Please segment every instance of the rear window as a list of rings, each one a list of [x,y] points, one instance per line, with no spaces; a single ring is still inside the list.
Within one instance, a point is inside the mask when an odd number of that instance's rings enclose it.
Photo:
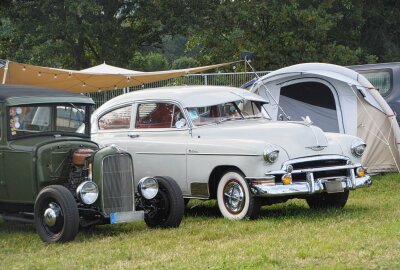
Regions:
[[[392,87],[392,75],[391,70],[369,70],[367,71],[359,71],[359,74],[360,73],[368,79],[375,88],[379,91],[382,96],[386,95],[391,91]]]
[[[131,113],[132,106],[130,105],[129,105],[124,107],[113,110],[100,117],[98,124],[100,130],[105,130],[126,129],[130,129]]]

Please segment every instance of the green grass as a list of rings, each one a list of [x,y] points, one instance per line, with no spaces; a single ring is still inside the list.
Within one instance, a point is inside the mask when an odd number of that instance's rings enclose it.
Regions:
[[[75,241],[67,244],[45,244],[41,242],[32,225],[8,225],[0,220],[0,269],[190,269],[372,269],[400,269],[400,174],[390,174],[383,176],[375,176],[373,186],[368,189],[352,191],[347,205],[343,210],[311,211],[302,200],[293,200],[286,203],[263,208],[261,218],[257,220],[229,221],[220,217],[214,201],[207,202],[191,201],[185,218],[179,229],[161,230],[151,230],[142,222],[130,224],[99,226],[91,230],[81,230]]]

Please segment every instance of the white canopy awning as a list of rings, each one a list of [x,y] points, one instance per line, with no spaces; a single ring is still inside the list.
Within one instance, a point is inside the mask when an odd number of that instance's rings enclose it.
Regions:
[[[126,69],[109,65],[104,62],[104,63],[93,67],[81,70],[80,73],[93,74],[113,74],[128,75],[144,73],[144,72]]]

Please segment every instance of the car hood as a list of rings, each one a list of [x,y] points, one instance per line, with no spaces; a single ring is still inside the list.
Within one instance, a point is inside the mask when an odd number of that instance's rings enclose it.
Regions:
[[[259,149],[259,144],[265,145],[272,144],[278,146],[285,151],[290,159],[307,156],[335,154],[336,155],[343,155],[342,147],[336,141],[332,140],[319,128],[315,126],[305,124],[304,122],[283,122],[259,120],[236,120],[238,121],[226,122],[214,125],[200,127],[193,129],[193,135],[197,137],[199,136],[204,139],[223,139],[227,143],[231,140],[239,140],[244,143],[257,145],[257,152],[263,151],[264,148]],[[231,144],[234,148],[235,143]]]

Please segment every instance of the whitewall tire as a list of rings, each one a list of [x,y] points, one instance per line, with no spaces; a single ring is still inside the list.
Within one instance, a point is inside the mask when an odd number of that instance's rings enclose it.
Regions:
[[[260,208],[260,204],[259,200],[251,195],[250,192],[249,187],[242,174],[238,172],[234,171],[227,171],[221,178],[218,185],[217,192],[217,200],[219,208],[221,213],[225,218],[234,220],[237,219],[242,219],[247,217],[253,219],[257,218],[259,214]]]

